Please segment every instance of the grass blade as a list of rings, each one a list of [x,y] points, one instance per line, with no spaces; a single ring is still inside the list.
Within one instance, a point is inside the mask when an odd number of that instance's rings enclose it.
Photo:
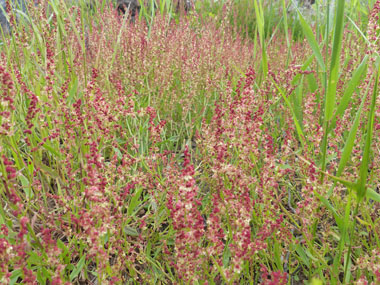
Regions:
[[[360,119],[361,114],[363,106],[364,106],[365,98],[367,94],[365,94],[360,105],[355,117],[354,122],[352,126],[346,141],[338,167],[337,171],[336,176],[340,176],[350,157],[353,148],[355,143],[355,139],[358,127],[359,127]]]
[[[264,23],[265,25],[263,9],[260,0],[259,1],[255,0],[254,3],[255,11],[257,22],[258,31],[259,31],[260,42],[262,49],[262,62],[263,78],[265,79],[266,76],[268,72],[268,66],[266,50],[265,43],[265,36]]]
[[[337,118],[342,116],[344,113],[348,105],[352,95],[354,91],[359,84],[361,78],[367,66],[368,56],[365,56],[362,61],[360,65],[358,67],[354,72],[351,79],[346,88],[343,96],[340,102],[336,112],[331,123],[329,127],[329,133],[335,126],[335,125]]]
[[[360,176],[359,176],[357,193],[359,201],[360,202],[365,195],[366,189],[366,185],[368,174],[369,163],[370,163],[369,159],[371,148],[373,134],[373,130],[375,113],[375,108],[377,95],[378,85],[379,73],[379,69],[376,74],[374,89],[371,102],[370,111],[368,115],[367,131],[366,136],[365,144],[360,169]]]
[[[76,266],[74,270],[71,272],[70,277],[70,281],[72,281],[79,275],[83,268],[85,264],[86,256],[87,255],[83,255]]]
[[[367,188],[366,195],[366,197],[376,202],[380,203],[380,194],[373,190],[374,189]]]
[[[298,13],[303,32],[310,46],[319,65],[323,72],[324,71],[326,70],[325,64],[321,53],[319,47],[318,43],[311,28],[307,23],[300,12],[299,10]]]
[[[337,282],[339,274],[339,265],[342,259],[342,255],[344,247],[348,238],[347,235],[347,230],[349,225],[349,221],[351,206],[352,195],[350,194],[348,198],[348,201],[345,208],[345,215],[343,223],[342,228],[340,228],[341,236],[338,247],[338,255],[337,253],[334,259],[332,274],[332,284],[337,284]]]
[[[276,87],[280,93],[284,100],[286,104],[290,110],[292,114],[293,118],[296,128],[297,133],[303,149],[305,145],[304,137],[305,139],[305,137],[302,130],[301,124],[298,120],[295,112],[294,109],[286,96],[281,88],[279,88],[279,87],[273,79],[272,81],[273,83]]]
[[[342,231],[344,227],[344,222],[342,218],[336,210],[325,197],[324,197],[317,192],[315,192],[316,197],[317,196],[327,209],[329,209],[333,215],[336,222],[340,231]]]
[[[325,115],[325,121],[331,120],[335,106],[336,94],[336,89],[339,77],[339,64],[341,51],[343,31],[344,15],[344,10],[345,0],[339,0],[337,3],[335,24],[333,45],[331,61],[329,78],[328,83],[328,87],[326,96]]]
[[[323,124],[324,128],[324,133],[321,146],[322,159],[321,162],[323,173],[326,169],[327,142],[329,131],[329,123],[332,117],[336,102],[336,89],[339,77],[339,65],[341,50],[341,46],[343,30],[344,14],[344,0],[338,0],[336,8],[336,14],[334,34],[334,38],[332,54],[330,66],[330,73],[327,81],[327,71],[325,74],[325,86],[327,83],[327,92],[325,92],[324,103],[324,120]],[[327,60],[328,34],[328,26],[327,24],[326,35],[326,62]],[[329,11],[329,0],[328,2],[327,11]],[[321,180],[323,180],[324,176],[322,172]]]
[[[290,43],[289,36],[289,30],[287,16],[287,9],[286,5],[285,0],[282,0],[282,4],[284,27],[284,32],[285,34],[288,51],[287,60],[286,65],[288,65],[289,59],[292,55]]]

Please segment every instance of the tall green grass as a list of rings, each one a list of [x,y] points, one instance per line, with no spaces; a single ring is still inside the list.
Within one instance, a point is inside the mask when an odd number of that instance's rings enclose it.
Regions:
[[[338,246],[338,254],[334,257],[331,284],[339,284],[339,273],[344,272],[343,283],[347,284],[351,282],[352,251],[354,234],[357,218],[361,204],[367,195],[368,169],[370,162],[374,117],[375,100],[378,86],[378,72],[376,72],[374,85],[370,103],[370,109],[366,120],[367,124],[363,133],[364,143],[362,147],[363,155],[358,173],[358,181],[350,182],[339,178],[350,157],[355,142],[359,123],[362,116],[362,110],[367,98],[369,85],[356,112],[354,122],[345,143],[337,171],[335,176],[328,175],[334,182],[326,198],[316,193],[324,205],[331,211],[339,228],[340,234],[340,240]],[[344,18],[356,13],[355,9],[359,6],[363,8],[363,4],[356,1],[351,1],[345,13],[345,1],[337,0],[334,11],[331,59],[328,54],[330,39],[329,17],[325,17],[327,23],[320,25],[325,27],[325,41],[323,46],[326,51],[324,60],[320,48],[319,35],[320,28],[317,29],[317,40],[313,34],[312,29],[306,22],[299,11],[298,14],[303,31],[307,39],[322,75],[320,79],[325,83],[325,93],[321,103],[324,107],[323,116],[323,127],[324,133],[321,148],[321,158],[320,162],[321,172],[321,179],[323,180],[326,172],[327,162],[327,153],[330,133],[334,128],[337,120],[342,117],[354,91],[360,85],[360,80],[370,66],[368,62],[368,58],[366,55],[353,74],[337,107],[337,87],[341,74],[341,66],[340,59],[343,52],[342,47],[342,39],[344,31]],[[326,200],[331,196],[337,181],[344,184],[348,190],[348,195],[343,217],[338,214],[336,209]],[[344,255],[344,265],[341,264],[344,249],[347,245],[348,251]],[[325,15],[331,14],[328,0]],[[370,196],[379,203],[379,195]],[[359,34],[363,34],[359,29]]]

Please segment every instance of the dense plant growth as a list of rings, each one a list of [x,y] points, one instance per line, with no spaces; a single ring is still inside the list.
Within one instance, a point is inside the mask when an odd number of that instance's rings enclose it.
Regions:
[[[139,18],[132,24],[104,2],[90,10],[82,3],[72,6],[62,1],[50,1],[30,8],[29,13],[18,19],[11,17],[12,34],[3,38],[0,59],[0,283],[12,284],[291,284],[295,282],[361,284],[380,283],[380,99],[378,90],[379,58],[380,0],[367,8],[358,1],[350,4],[338,0],[331,19],[322,15],[331,7],[320,5],[317,16],[323,23],[317,28],[306,21],[300,9],[293,12],[303,36],[300,41],[292,41],[291,23],[281,9],[267,10],[270,1],[253,1],[253,40],[243,39],[241,25],[230,21],[230,15],[239,15],[245,10],[226,1],[219,15],[210,2],[180,17],[174,14],[170,1],[160,1],[155,8],[163,14],[153,14],[143,5]],[[282,19],[271,32],[267,20],[273,12]],[[350,5],[360,5],[359,15]],[[287,1],[282,1],[283,8],[291,4]]]

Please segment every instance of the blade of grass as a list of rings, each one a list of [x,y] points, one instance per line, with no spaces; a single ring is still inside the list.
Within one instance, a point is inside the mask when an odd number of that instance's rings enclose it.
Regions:
[[[324,39],[321,40],[324,41],[325,47],[324,49],[325,53],[325,63],[326,67],[328,65],[329,45],[330,24],[330,0],[327,0],[326,13],[326,22],[324,38]],[[318,103],[322,103],[322,112],[320,112],[319,120],[319,124],[323,125],[323,117],[325,108],[327,92],[328,73],[325,69],[323,76],[323,81],[324,95],[321,102]],[[326,144],[326,143],[323,138],[322,145],[322,150]],[[321,178],[322,180],[323,178],[323,173]],[[323,36],[323,32],[321,35]]]
[[[324,71],[326,70],[325,64],[321,53],[319,47],[318,43],[311,28],[307,23],[303,17],[301,13],[297,8],[298,13],[301,26],[304,34],[309,44],[318,63],[323,72]]]
[[[291,97],[293,104],[294,112],[298,122],[302,130],[304,129],[303,126],[303,112],[302,108],[303,104],[302,105],[303,99],[303,85],[304,78],[302,77],[300,83],[294,91]]]
[[[380,194],[373,190],[374,189],[368,188],[367,187],[366,196],[367,198],[371,199],[376,202],[380,203]]]
[[[83,255],[79,261],[75,268],[71,273],[70,276],[70,280],[71,282],[79,275],[83,268],[85,264],[86,259],[86,255]]]
[[[342,173],[342,172],[348,161],[351,155],[352,150],[355,143],[355,139],[357,131],[359,126],[362,109],[364,105],[365,99],[367,94],[364,94],[360,105],[358,110],[357,110],[355,118],[352,126],[344,146],[341,158],[339,163],[338,168],[336,175],[337,176],[339,177]]]
[[[289,37],[289,30],[287,16],[287,8],[285,2],[285,0],[282,0],[283,18],[284,26],[284,30],[287,46],[288,51],[286,64],[286,68],[287,68],[289,61],[292,56],[292,54]]]
[[[379,69],[376,74],[375,83],[371,102],[370,111],[368,114],[368,120],[366,133],[365,140],[365,144],[360,169],[359,176],[357,193],[359,202],[362,200],[365,195],[366,191],[366,186],[370,161],[370,154],[372,142],[373,135],[373,131],[375,112],[375,108],[377,95],[379,76]]]
[[[76,37],[78,42],[80,45],[82,50],[82,54],[85,59],[86,59],[86,51],[84,38],[83,41],[80,36],[80,33],[73,20],[73,17],[72,17],[66,4],[65,1],[62,1],[62,6],[64,10],[65,14],[63,17],[67,16],[68,19]],[[83,71],[85,83],[86,86],[87,84],[87,73],[86,60],[84,60],[83,63]],[[57,19],[62,19],[61,15],[57,15]]]
[[[328,200],[317,192],[315,190],[315,194],[327,209],[330,210],[333,215],[336,222],[340,231],[344,228],[344,222],[342,218],[334,207]]]
[[[363,96],[362,101],[356,114],[355,117],[354,121],[344,146],[341,157],[336,174],[336,176],[340,177],[351,155],[354,144],[357,131],[360,121],[361,112],[364,105],[364,103],[369,91],[370,84],[369,84],[364,95]],[[335,188],[336,182],[334,182],[334,183],[328,192],[328,196],[329,198],[332,194],[333,189]],[[373,77],[372,76],[369,82],[372,82]]]
[[[329,121],[332,117],[335,106],[336,94],[336,89],[339,78],[339,66],[341,50],[342,42],[343,31],[344,17],[344,12],[345,0],[340,0],[337,2],[336,13],[335,25],[334,34],[334,38],[332,52],[330,70],[327,92],[325,110],[325,121]]]
[[[342,228],[340,228],[341,234],[341,236],[338,247],[338,254],[336,254],[334,259],[333,266],[331,282],[333,284],[337,284],[339,279],[339,265],[341,261],[342,257],[343,250],[347,239],[347,229],[349,225],[349,220],[351,209],[351,202],[352,194],[350,194],[345,208],[345,215],[343,223]]]
[[[263,8],[260,0],[255,0],[254,3],[255,12],[256,16],[256,20],[260,39],[260,42],[262,50],[262,61],[263,79],[265,79],[267,75],[268,71],[268,66],[266,50],[265,43],[265,23],[263,11]]]
[[[305,141],[304,139],[305,137],[303,133],[302,128],[299,122],[298,121],[296,114],[291,104],[281,88],[277,85],[275,81],[272,78],[272,81],[275,86],[280,93],[286,104],[290,110],[292,114],[294,123],[295,123],[297,133],[303,149],[305,146]]]
[[[329,133],[335,126],[337,118],[342,116],[344,113],[350,100],[353,93],[359,84],[363,74],[366,69],[367,65],[368,58],[367,54],[363,59],[361,63],[354,72],[350,81],[345,89],[344,95],[343,95],[336,112],[335,113],[329,127]]]
[[[329,130],[329,123],[332,117],[336,102],[336,89],[339,78],[339,66],[343,32],[344,14],[344,0],[339,0],[336,4],[336,15],[334,33],[334,37],[331,60],[330,67],[330,72],[327,85],[327,91],[325,95],[324,106],[324,134],[322,142],[322,170],[325,171],[326,169],[327,142]],[[322,175],[321,180],[325,177]],[[326,41],[327,43],[327,36]]]
[[[351,22],[354,27],[359,33],[366,42],[368,46],[370,43],[366,36],[364,34],[352,19],[348,16],[347,17],[350,22]]]

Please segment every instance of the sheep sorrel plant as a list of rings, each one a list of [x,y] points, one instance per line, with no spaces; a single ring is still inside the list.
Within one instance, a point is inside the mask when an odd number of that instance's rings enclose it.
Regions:
[[[180,276],[165,259],[164,242],[170,247],[175,234],[169,229],[169,214],[166,206],[165,191],[158,191],[157,180],[162,180],[163,169],[170,165],[166,157],[181,148],[182,139],[190,137],[204,116],[211,113],[215,96],[233,77],[236,66],[245,69],[251,58],[250,45],[233,39],[230,32],[216,29],[211,21],[206,29],[195,19],[183,19],[176,25],[158,18],[148,32],[146,24],[138,21],[133,25],[109,8],[86,23],[83,9],[77,6],[70,7],[64,2],[54,1],[29,8],[31,26],[13,22],[12,34],[7,38],[1,52],[1,186],[1,260],[0,280],[4,283],[45,284],[80,283],[168,282],[175,282]]]
[[[92,2],[51,0],[28,5],[25,11],[6,9],[10,33],[2,38],[0,56],[0,284],[344,284],[380,284],[380,153],[379,50],[378,46],[380,1],[371,1],[369,8],[359,1],[336,1],[336,8],[315,0],[316,19],[325,19],[317,29],[296,9],[305,40],[292,42],[294,28],[287,11],[293,4],[289,1],[261,1],[219,4],[223,8],[216,19],[208,11],[172,14],[174,7],[171,1],[151,1],[152,12],[143,6],[133,21],[121,14],[107,1]],[[254,11],[256,24],[252,43],[229,21],[231,14],[245,15],[247,11],[235,11],[249,6]],[[211,3],[194,4],[211,8]],[[355,8],[360,8],[359,16],[355,17]]]

